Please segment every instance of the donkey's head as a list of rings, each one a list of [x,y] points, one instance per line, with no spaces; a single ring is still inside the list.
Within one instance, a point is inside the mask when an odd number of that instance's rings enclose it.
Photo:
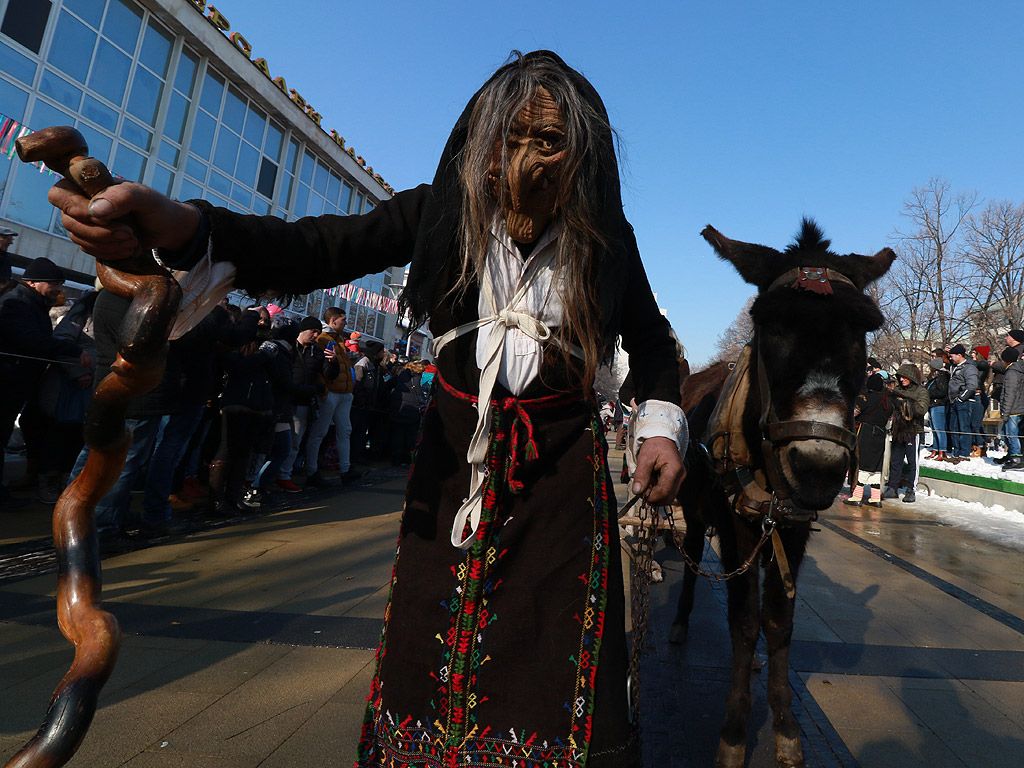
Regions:
[[[751,309],[755,347],[760,360],[753,363],[753,380],[744,417],[744,432],[751,448],[765,443],[767,449],[758,458],[773,466],[765,469],[774,490],[804,509],[819,510],[830,506],[843,483],[849,465],[852,442],[853,403],[863,384],[866,364],[865,333],[881,326],[883,318],[874,300],[862,290],[887,271],[896,255],[887,247],[871,257],[853,254],[841,256],[829,251],[829,242],[815,223],[805,219],[796,242],[782,252],[768,247],[730,240],[708,225],[702,233],[720,257],[730,262],[744,279],[759,289]]]

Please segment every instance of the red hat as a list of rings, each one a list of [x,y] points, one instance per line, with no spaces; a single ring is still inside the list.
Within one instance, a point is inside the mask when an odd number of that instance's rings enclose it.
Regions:
[[[991,345],[983,345],[981,346],[977,346],[973,348],[980,355],[987,360],[991,351]]]

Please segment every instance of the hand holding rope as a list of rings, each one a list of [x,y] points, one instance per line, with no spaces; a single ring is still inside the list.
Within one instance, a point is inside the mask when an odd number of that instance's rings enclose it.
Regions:
[[[129,402],[157,386],[164,371],[167,340],[181,300],[181,291],[174,278],[140,247],[131,258],[117,261],[116,265],[97,262],[97,272],[104,288],[132,302],[120,328],[119,353],[108,374],[99,384],[85,416],[84,437],[90,453],[82,473],[63,492],[54,510],[53,527],[58,566],[58,621],[61,631],[75,646],[74,662],[54,692],[42,725],[32,739],[6,763],[6,768],[49,768],[64,765],[75,753],[85,735],[95,712],[99,693],[114,668],[120,644],[120,630],[115,617],[101,608],[101,571],[94,508],[119,477],[132,439],[124,425]],[[43,161],[50,169],[72,181],[91,199],[115,182],[100,161],[87,156],[87,142],[73,127],[45,128],[15,141],[18,153],[23,162]]]

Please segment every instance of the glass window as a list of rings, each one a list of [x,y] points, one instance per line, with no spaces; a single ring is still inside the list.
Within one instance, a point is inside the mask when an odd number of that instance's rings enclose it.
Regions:
[[[243,137],[252,144],[257,147],[261,147],[263,143],[264,130],[266,123],[266,115],[251,105],[247,112]]]
[[[361,212],[364,196],[362,192],[357,192],[355,200],[351,211],[353,214],[357,214]]]
[[[173,145],[166,141],[161,141],[158,153],[158,158],[172,166],[176,166],[179,158],[179,150]]]
[[[375,208],[375,204],[371,201],[368,198],[364,207],[364,213],[367,213],[371,211]]]
[[[165,118],[164,127],[164,135],[179,143],[182,141],[188,107],[188,101],[177,92],[173,92],[169,101],[168,110]]]
[[[327,201],[336,205],[340,193],[341,181],[337,175],[331,172],[329,176],[326,195]]]
[[[86,94],[83,101],[82,108],[82,115],[90,120],[107,129],[113,131],[116,129],[118,118],[118,113],[100,102],[88,94]]]
[[[190,150],[204,159],[209,160],[216,128],[216,121],[205,112],[198,111],[189,143]]]
[[[311,186],[313,173],[316,162],[312,154],[305,152],[302,162],[302,167],[300,175],[300,180],[306,184]]]
[[[28,94],[23,90],[7,82],[6,80],[0,79],[0,113],[19,122],[23,122]],[[8,165],[8,163],[0,162],[0,166],[4,165]]]
[[[261,160],[259,173],[256,185],[256,190],[261,194],[269,198],[273,198],[273,191],[276,180],[277,166],[271,162],[264,156]]]
[[[113,172],[121,176],[126,180],[137,181],[142,180],[145,161],[145,157],[141,154],[131,149],[122,143],[118,143],[115,156],[113,162]]]
[[[172,39],[167,33],[156,27],[150,22],[145,34],[139,56],[139,61],[163,79],[166,74],[172,43]]]
[[[258,197],[256,197],[253,202],[252,207],[254,213],[258,215],[269,215],[270,203]]]
[[[288,171],[294,174],[297,170],[295,164],[298,151],[298,143],[293,139],[289,141],[288,152],[285,167]]]
[[[319,193],[323,195],[327,193],[327,184],[329,173],[327,169],[323,164],[318,162],[315,169],[313,188]]]
[[[297,188],[295,202],[293,206],[293,210],[296,216],[305,216],[309,194],[309,188],[305,185],[300,183]]]
[[[235,178],[250,187],[254,186],[256,178],[260,157],[259,152],[251,145],[246,142],[242,142],[239,152],[238,159],[235,171]]]
[[[222,78],[211,70],[208,70],[204,80],[200,101],[200,105],[215,116],[219,116],[220,112],[220,105],[224,89],[224,82]]]
[[[247,208],[251,207],[253,197],[252,193],[242,186],[238,184],[234,184],[232,190],[231,197],[237,202]]]
[[[142,11],[130,0],[110,0],[106,16],[102,29],[103,35],[112,41],[131,55],[134,55],[142,21]]]
[[[41,43],[51,8],[51,0],[9,0],[5,16],[0,27],[0,32],[27,48],[35,53],[39,53]]]
[[[131,120],[126,118],[122,124],[120,136],[146,152],[150,149],[152,138],[152,133]]]
[[[280,159],[281,144],[283,139],[283,131],[275,122],[271,120],[268,127],[266,138],[263,145],[263,153],[278,163]]]
[[[213,159],[213,164],[222,170],[229,174],[233,174],[240,141],[239,137],[222,127],[219,132]]]
[[[115,104],[119,106],[123,99],[131,63],[130,59],[105,40],[100,40],[97,53],[88,83],[89,87]]]
[[[63,78],[48,70],[44,70],[39,87],[40,92],[51,97],[56,101],[73,110],[77,111],[82,97],[82,91]]]
[[[18,164],[14,170],[14,179],[8,197],[6,217],[42,230],[48,230],[54,209],[47,200],[47,194],[56,178],[47,173],[39,173],[35,167]]]
[[[312,216],[319,216],[323,211],[324,199],[318,195],[314,194],[310,196],[307,212],[307,215]]]
[[[215,194],[207,193],[206,198],[210,203],[216,206],[223,207],[227,208],[229,204],[226,199]]]
[[[284,174],[280,196],[278,202],[280,205],[287,206],[291,193],[294,177],[289,174]]]
[[[228,177],[215,170],[211,172],[208,184],[209,188],[225,195],[229,195],[231,191],[232,183]]]
[[[82,134],[85,139],[89,149],[89,154],[105,163],[109,163],[111,151],[113,143],[113,139],[105,134],[79,121],[77,128]]]
[[[153,126],[162,90],[162,82],[146,70],[141,68],[136,68],[127,108],[130,113],[149,125]]]
[[[174,177],[173,171],[163,166],[158,164],[154,170],[153,180],[152,178],[151,186],[163,194],[170,195]]]
[[[25,83],[31,85],[35,75],[36,65],[34,61],[18,52],[0,40],[0,70],[12,77]]]
[[[29,125],[42,127],[68,125],[74,125],[75,119],[71,114],[63,110],[57,108],[39,99],[37,99],[32,111],[31,119],[28,122]]]
[[[225,124],[237,133],[241,134],[246,113],[246,99],[234,87],[229,87],[221,120]]]
[[[188,49],[183,48],[179,59],[176,76],[174,82],[174,87],[187,96],[191,98],[193,86],[198,65],[198,57]]]
[[[95,32],[68,13],[64,12],[60,16],[49,50],[48,63],[56,67],[81,82],[85,82],[97,36]]]
[[[201,187],[187,180],[184,180],[179,191],[179,200],[202,199],[203,197],[203,191]]]
[[[342,189],[341,196],[339,202],[339,209],[341,213],[346,214],[348,213],[352,192],[352,188],[348,183],[344,183]]]
[[[95,28],[99,27],[104,8],[106,4],[106,0],[64,0],[62,7],[72,11]]]
[[[206,165],[193,157],[189,157],[186,162],[186,166],[185,168],[186,174],[201,182],[205,181],[207,169]]]

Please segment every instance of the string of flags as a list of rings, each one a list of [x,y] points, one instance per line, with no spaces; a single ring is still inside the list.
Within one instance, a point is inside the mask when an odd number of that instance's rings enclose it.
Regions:
[[[349,284],[340,286],[336,286],[326,291],[329,296],[340,298],[380,311],[392,314],[398,314],[398,300]]]
[[[6,156],[8,160],[13,160],[16,152],[15,141],[19,138],[32,133],[32,129],[21,124],[16,120],[0,113],[0,154]],[[52,176],[61,176],[45,166],[41,160],[30,164],[38,169],[40,173],[45,173]]]

